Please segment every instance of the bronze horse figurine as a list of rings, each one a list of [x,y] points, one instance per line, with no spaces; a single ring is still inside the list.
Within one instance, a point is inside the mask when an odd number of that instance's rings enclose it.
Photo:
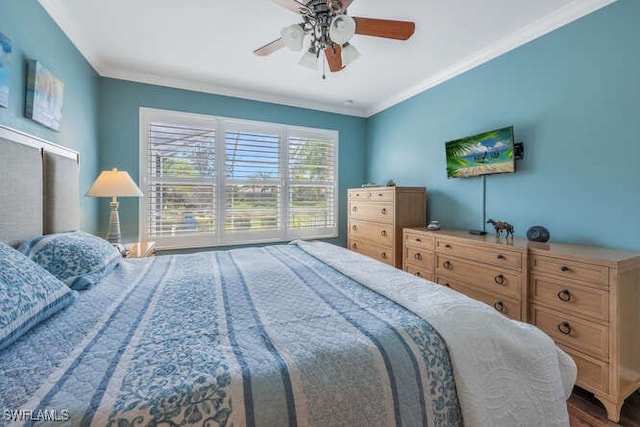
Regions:
[[[513,238],[514,228],[512,225],[507,222],[503,221],[495,221],[492,219],[490,219],[486,222],[494,226],[496,232],[496,236],[500,238],[502,231],[505,231],[505,237],[508,238],[510,237]]]

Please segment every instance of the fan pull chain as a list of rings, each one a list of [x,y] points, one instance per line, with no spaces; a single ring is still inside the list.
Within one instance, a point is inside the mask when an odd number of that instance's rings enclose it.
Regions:
[[[323,55],[323,62],[322,60],[323,66],[323,70],[322,79],[325,80],[326,80],[326,62],[327,62],[325,57]]]

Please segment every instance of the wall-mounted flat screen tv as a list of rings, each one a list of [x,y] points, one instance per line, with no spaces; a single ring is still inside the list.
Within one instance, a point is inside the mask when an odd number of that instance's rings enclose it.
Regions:
[[[511,126],[452,141],[445,142],[448,178],[471,177],[483,175],[515,172],[514,143],[513,127]]]

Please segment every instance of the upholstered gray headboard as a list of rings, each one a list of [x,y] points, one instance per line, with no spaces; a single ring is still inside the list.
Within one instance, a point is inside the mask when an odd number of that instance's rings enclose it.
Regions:
[[[44,189],[43,234],[49,234],[73,230],[77,230],[79,226],[79,174],[78,159],[63,156],[44,149],[43,154],[43,181]]]
[[[77,152],[4,126],[0,126],[0,240],[13,246],[28,238],[48,233],[72,230],[79,228],[79,156]]]

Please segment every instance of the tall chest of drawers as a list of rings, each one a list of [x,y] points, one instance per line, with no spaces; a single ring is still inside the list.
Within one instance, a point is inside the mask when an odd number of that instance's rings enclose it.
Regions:
[[[558,243],[548,244],[529,242],[522,239],[497,239],[494,235],[472,236],[465,231],[451,230],[430,231],[424,228],[408,228],[404,230],[403,267],[405,271],[454,289],[490,305],[509,317],[531,323],[543,330],[574,359],[578,368],[577,385],[593,393],[606,407],[609,419],[617,422],[625,399],[640,387],[640,253]]]
[[[396,267],[401,268],[402,264],[402,227],[419,226],[426,224],[426,189],[422,187],[371,187],[348,189],[348,248]]]
[[[534,324],[551,336],[557,344],[573,358],[578,367],[577,385],[593,393],[603,403],[611,420],[618,421],[623,400],[640,387],[640,254],[622,251],[567,244],[540,244],[530,243],[529,248],[529,322]]]

